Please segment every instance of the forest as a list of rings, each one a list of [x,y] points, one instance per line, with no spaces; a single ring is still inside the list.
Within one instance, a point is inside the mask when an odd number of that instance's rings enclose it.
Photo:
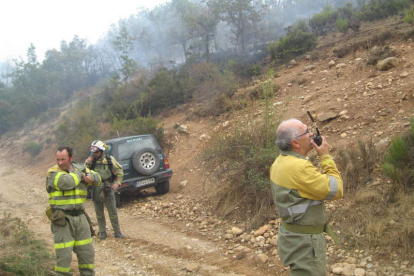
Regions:
[[[403,15],[406,22],[413,24],[412,0],[358,0],[354,2],[346,2],[338,0],[278,0],[260,1],[238,0],[173,0],[149,10],[142,9],[129,17],[114,23],[104,36],[95,45],[88,45],[85,40],[77,36],[70,41],[61,41],[59,49],[48,50],[41,62],[36,53],[36,46],[32,44],[28,47],[26,60],[14,60],[1,63],[0,94],[0,135],[13,135],[24,126],[31,128],[60,116],[61,108],[70,103],[74,104],[73,113],[61,122],[55,133],[55,137],[46,137],[47,141],[54,138],[59,142],[80,146],[98,135],[103,139],[113,135],[150,132],[162,136],[155,119],[151,117],[165,110],[193,100],[198,103],[194,116],[215,116],[234,108],[229,102],[236,89],[262,72],[263,64],[271,62],[275,67],[315,47],[317,38],[332,30],[343,32],[357,32],[362,21],[371,21],[394,15]],[[108,123],[113,132],[99,133],[98,123]]]

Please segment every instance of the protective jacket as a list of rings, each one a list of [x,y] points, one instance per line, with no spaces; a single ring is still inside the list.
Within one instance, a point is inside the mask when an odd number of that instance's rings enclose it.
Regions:
[[[96,160],[96,164],[94,169],[93,170],[98,173],[101,177],[103,182],[109,180],[111,177],[112,172],[110,171],[108,162],[106,157],[103,155],[102,159]],[[119,184],[120,185],[122,184],[123,176],[123,171],[122,167],[118,162],[113,156],[110,156],[112,164],[113,170],[116,175],[115,183]],[[90,168],[90,164],[85,163],[86,168]]]
[[[327,221],[324,200],[334,200],[343,197],[343,186],[341,177],[331,156],[327,154],[320,156],[322,173],[308,160],[303,156],[293,151],[284,152],[282,151],[273,164],[270,171],[271,186],[272,194],[278,209],[279,214],[282,220],[279,230],[278,241],[278,253],[283,264],[290,267],[292,276],[326,276],[326,268],[325,238],[323,232],[331,229],[325,225]]]
[[[334,200],[343,197],[343,190],[342,179],[331,156],[327,154],[320,156],[323,173],[321,174],[317,168],[313,166],[311,162],[301,155],[293,151],[282,152],[273,164],[270,171],[271,185],[273,197],[278,208],[279,214],[284,222],[288,224],[309,225],[324,225],[326,221],[325,207],[324,200]]]
[[[88,169],[81,165],[76,163],[72,163],[73,171],[71,172],[67,172],[60,169],[58,165],[50,168],[47,172],[47,178],[46,189],[49,194],[49,203],[54,210],[58,209],[70,211],[75,210],[84,210],[85,206],[87,191],[87,186],[92,185],[98,188],[101,184],[101,178],[99,174],[93,173]],[[83,173],[89,173],[89,175],[93,181],[92,183],[83,183],[81,180]]]
[[[49,202],[54,213],[63,213],[59,224],[52,222],[51,229],[54,236],[56,260],[55,271],[55,275],[62,276],[71,276],[72,251],[76,253],[78,258],[78,265],[81,276],[94,276],[94,258],[95,254],[93,246],[89,224],[84,213],[87,191],[87,186],[91,185],[99,187],[102,183],[99,174],[90,171],[77,163],[72,163],[73,171],[69,172],[61,170],[57,164],[47,171],[46,189],[49,195]],[[81,180],[83,173],[88,173],[88,176],[92,179],[92,183],[86,183]]]
[[[115,196],[113,192],[107,193],[103,192],[104,187],[108,188],[112,183],[111,178],[112,174],[107,158],[108,155],[102,155],[102,158],[98,159],[95,164],[93,170],[99,174],[102,178],[103,184],[100,188],[93,188],[92,193],[92,197],[94,204],[96,215],[98,222],[100,236],[101,238],[103,234],[106,238],[106,221],[105,219],[104,204],[107,208],[108,214],[114,231],[115,233],[115,237],[119,237],[123,236],[121,232],[120,227],[116,206],[116,200]],[[113,172],[116,174],[115,183],[121,185],[123,178],[123,171],[122,167],[116,160],[113,156],[110,156]],[[91,168],[91,164],[84,163],[86,167]],[[104,198],[103,199],[99,198],[101,193],[104,193]]]

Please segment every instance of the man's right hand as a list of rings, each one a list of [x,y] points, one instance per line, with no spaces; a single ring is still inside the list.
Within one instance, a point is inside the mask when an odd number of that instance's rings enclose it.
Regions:
[[[322,143],[319,147],[311,138],[311,143],[314,148],[316,151],[318,156],[324,155],[325,154],[329,154],[330,150],[330,146],[327,142],[325,137],[324,136],[320,136],[322,137]]]
[[[91,164],[92,160],[93,162],[94,157],[93,156],[89,156],[85,162],[87,164]]]

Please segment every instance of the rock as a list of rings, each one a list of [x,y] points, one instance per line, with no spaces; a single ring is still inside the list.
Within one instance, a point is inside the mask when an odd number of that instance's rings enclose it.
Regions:
[[[233,235],[237,236],[242,234],[243,232],[244,231],[237,227],[232,227],[231,231]]]
[[[264,225],[254,232],[254,236],[257,237],[262,235],[269,229],[269,225]]]
[[[235,257],[236,260],[240,260],[246,257],[247,253],[246,255],[246,252],[242,251],[243,252],[237,252],[234,257]]]
[[[180,189],[181,188],[187,187],[186,186],[188,182],[188,180],[183,180],[185,181],[180,182],[179,187],[180,185]]]
[[[339,69],[348,66],[344,63],[339,63],[341,64],[338,64],[334,67],[337,69]]]
[[[297,63],[294,59],[290,61],[289,64],[289,65],[293,66],[297,65]]]
[[[331,111],[327,111],[329,112],[323,112],[317,115],[317,119],[322,122],[325,121],[333,119],[337,117],[338,115],[338,113]]]
[[[366,274],[365,270],[361,268],[358,268],[354,270],[354,275],[357,276],[365,276]]]
[[[194,272],[198,270],[199,268],[199,266],[197,264],[193,263],[188,263],[186,266],[186,270],[189,272]]]
[[[336,267],[332,269],[332,273],[336,275],[341,275],[343,270],[343,268],[341,267]]]
[[[258,256],[257,254],[257,259],[262,263],[266,263],[268,261],[269,257],[267,255],[263,254],[259,254]]]
[[[391,138],[389,137],[387,137],[381,140],[377,143],[374,144],[375,148],[379,151],[382,151],[386,149],[390,143],[391,142]]]
[[[277,237],[273,237],[269,242],[269,244],[276,246],[277,246]]]
[[[306,55],[306,60],[310,60],[311,59],[311,55]]]
[[[179,128],[178,126],[177,130],[179,133],[188,134],[186,135],[190,134],[188,131],[188,127],[185,125],[179,125]]]
[[[381,71],[386,71],[397,66],[399,63],[396,57],[390,57],[383,60],[378,61],[376,68]]]
[[[206,140],[210,138],[208,135],[204,134],[202,134],[199,138],[200,141],[202,141]]]
[[[328,65],[329,65],[329,69],[330,68],[336,65],[336,62],[333,60],[331,60]]]

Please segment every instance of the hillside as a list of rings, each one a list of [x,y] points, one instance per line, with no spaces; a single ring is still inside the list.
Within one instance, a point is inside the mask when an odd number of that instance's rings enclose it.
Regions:
[[[405,132],[409,127],[409,119],[414,116],[414,42],[410,39],[402,39],[413,33],[414,27],[401,22],[396,18],[391,18],[379,23],[364,24],[358,33],[332,33],[318,39],[318,46],[315,50],[284,65],[267,64],[263,71],[263,78],[254,80],[249,86],[239,89],[236,95],[245,95],[261,88],[266,76],[266,71],[271,69],[275,71],[273,83],[279,87],[271,101],[273,105],[284,118],[295,117],[311,125],[305,111],[310,110],[316,117],[319,129],[334,149],[332,154],[337,155],[338,150],[348,148],[356,144],[358,140],[371,140],[379,151],[384,151],[390,140],[396,134]],[[190,103],[164,113],[159,119],[172,145],[168,152],[168,157],[174,173],[171,184],[171,192],[162,198],[150,199],[143,197],[129,203],[123,209],[125,214],[142,216],[149,209],[159,213],[151,214],[155,217],[164,215],[169,218],[174,217],[189,224],[197,230],[214,228],[218,235],[209,239],[216,242],[226,251],[225,256],[234,256],[235,261],[245,258],[236,249],[242,243],[241,239],[223,238],[235,226],[242,228],[246,227],[240,220],[226,221],[214,217],[209,206],[208,198],[214,194],[219,183],[209,172],[205,171],[200,153],[208,138],[219,132],[230,132],[237,122],[244,122],[251,111],[258,119],[264,110],[264,101],[256,100],[250,107],[217,117],[199,118],[191,114],[198,105]],[[54,164],[54,153],[56,145],[53,143],[46,145],[36,160],[31,160],[29,156],[21,153],[22,145],[25,141],[40,141],[46,137],[52,137],[56,125],[50,124],[31,131],[23,130],[15,137],[2,139],[0,144],[2,161],[13,165],[17,171],[22,169],[35,175],[40,179],[44,177],[47,168]],[[380,261],[369,248],[361,248],[359,252],[348,253],[331,245],[331,263],[352,264],[369,272],[361,275],[414,275],[413,261],[402,256],[394,255]],[[257,259],[246,257],[245,271],[234,270],[236,274],[227,273],[222,275],[255,275],[253,270],[246,273],[252,262],[259,263],[256,275],[269,275],[276,272],[284,276],[282,268],[271,248],[256,246]],[[380,71],[373,65],[367,64],[386,57],[395,57],[399,64],[387,71]],[[388,181],[378,171],[372,186],[372,190]],[[231,270],[238,264],[228,261],[217,265]],[[179,133],[176,128],[177,124],[188,126],[188,133]],[[165,204],[175,204],[175,212],[162,211]],[[352,199],[346,196],[339,204],[346,205],[352,204]],[[161,247],[153,249],[161,255],[170,252]],[[195,272],[195,275],[218,275],[212,270],[207,273]],[[175,275],[160,269],[158,275]],[[102,252],[117,245],[108,244],[106,249],[98,246]],[[180,253],[177,258],[184,256],[190,259],[190,253]],[[150,254],[147,241],[141,243]],[[272,259],[263,260],[262,252]],[[166,267],[173,266],[174,260],[170,260]],[[375,263],[375,267],[368,267],[367,263]],[[133,230],[129,229],[127,234],[132,236]],[[203,218],[199,222],[194,216]],[[200,223],[206,221],[205,227]],[[192,212],[200,216],[188,214]],[[122,252],[122,257],[128,253]],[[188,211],[186,216],[184,210]]]

